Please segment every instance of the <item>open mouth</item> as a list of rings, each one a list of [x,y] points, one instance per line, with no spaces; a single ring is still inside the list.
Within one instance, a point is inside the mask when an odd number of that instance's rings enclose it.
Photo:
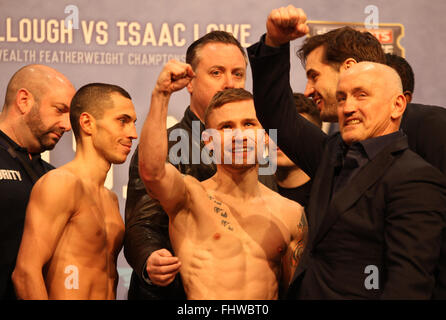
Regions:
[[[319,112],[322,108],[323,99],[322,98],[320,95],[317,94],[312,97],[313,101],[316,105],[319,110]]]
[[[355,125],[360,123],[361,121],[358,119],[351,119],[353,120],[349,120],[345,121],[345,124],[346,126],[351,125]]]
[[[231,149],[231,152],[234,153],[240,153],[249,152],[254,150],[254,147],[253,147],[245,146],[247,147],[235,148]]]

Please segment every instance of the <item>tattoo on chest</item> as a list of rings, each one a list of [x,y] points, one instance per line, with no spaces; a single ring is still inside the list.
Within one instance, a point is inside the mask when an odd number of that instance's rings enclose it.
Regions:
[[[234,231],[234,229],[230,222],[228,220],[228,215],[226,211],[222,208],[222,203],[213,197],[209,195],[209,199],[214,202],[214,213],[215,213],[221,217],[221,223],[224,227],[230,231]]]

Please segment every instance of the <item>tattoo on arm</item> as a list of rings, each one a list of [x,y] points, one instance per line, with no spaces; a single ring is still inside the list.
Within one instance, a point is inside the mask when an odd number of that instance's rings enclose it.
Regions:
[[[292,260],[291,258],[291,263],[293,267],[297,266],[300,260],[304,250],[307,239],[308,227],[307,221],[304,212],[302,212],[301,219],[298,225],[298,234],[300,238],[293,249]]]

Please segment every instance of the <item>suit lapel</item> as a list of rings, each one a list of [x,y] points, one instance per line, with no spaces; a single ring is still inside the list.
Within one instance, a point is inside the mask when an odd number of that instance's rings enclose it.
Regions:
[[[321,222],[314,239],[313,246],[323,239],[325,235],[336,221],[340,215],[344,213],[357,202],[360,197],[374,184],[375,184],[391,165],[395,159],[392,153],[407,148],[407,142],[405,139],[401,139],[387,147],[383,150],[373,159],[359,172],[352,179],[347,186],[341,189],[338,193],[334,194],[322,222]]]

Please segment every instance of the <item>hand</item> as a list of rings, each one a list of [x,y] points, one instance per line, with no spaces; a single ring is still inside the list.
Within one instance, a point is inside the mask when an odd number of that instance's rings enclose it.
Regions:
[[[146,270],[151,282],[159,286],[166,286],[170,284],[174,279],[179,270],[181,263],[178,258],[173,256],[168,250],[164,249],[160,249],[152,253],[147,260],[146,266]]]
[[[158,92],[169,95],[174,92],[180,90],[186,86],[191,80],[195,75],[192,68],[189,64],[184,63],[174,60],[169,60],[165,65],[158,78],[157,82],[155,86],[155,92]]]
[[[269,46],[278,47],[282,45],[305,35],[310,31],[306,23],[307,18],[306,15],[302,9],[290,5],[287,7],[281,7],[281,8],[272,10],[267,19],[266,28],[267,26],[267,31],[265,43]]]

